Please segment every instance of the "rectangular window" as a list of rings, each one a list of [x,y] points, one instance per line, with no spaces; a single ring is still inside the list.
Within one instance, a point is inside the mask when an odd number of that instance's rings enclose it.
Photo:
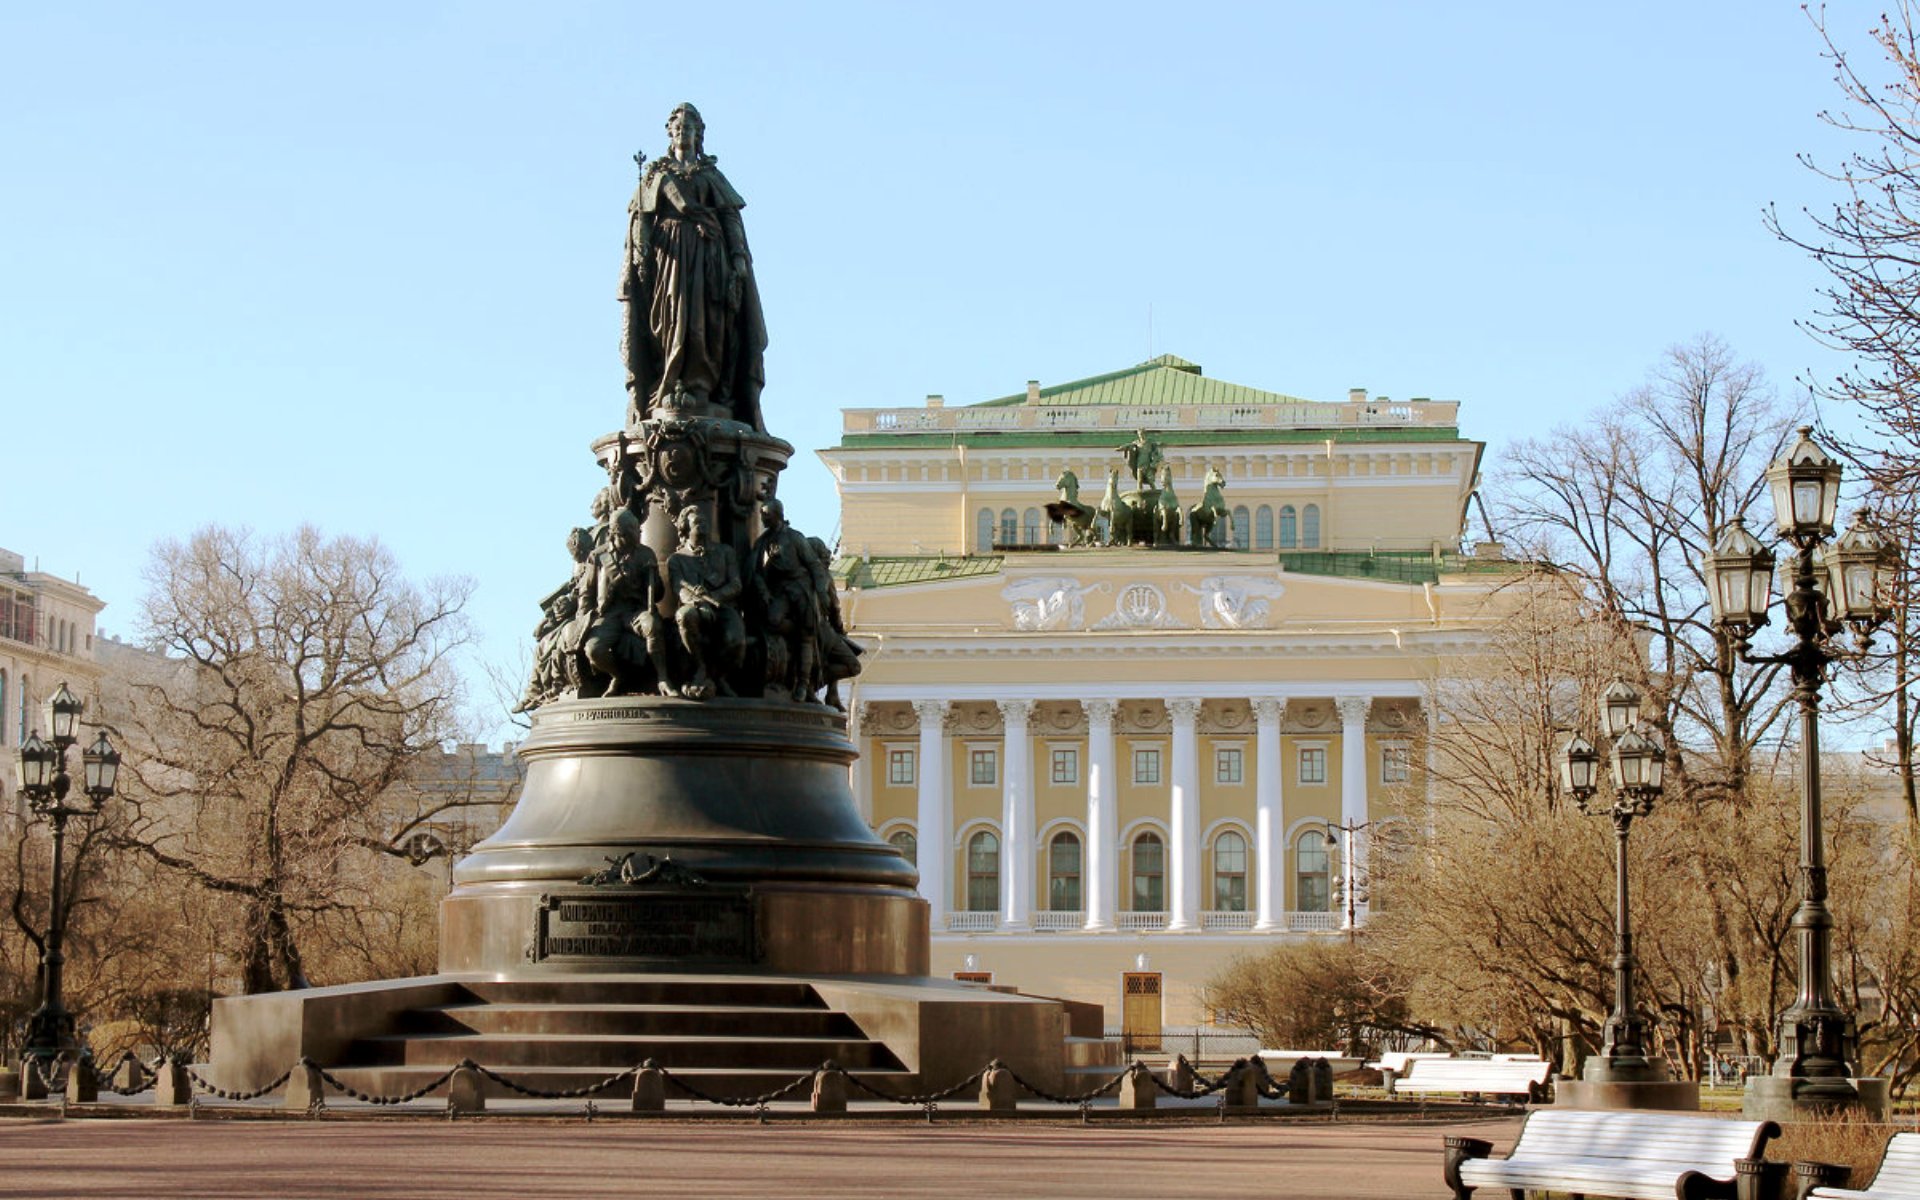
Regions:
[[[1302,747],[1299,752],[1299,784],[1325,784],[1327,780],[1327,750],[1323,747]]]
[[[969,758],[970,766],[969,781],[972,786],[993,786],[997,781],[997,751],[993,749],[972,749]]]
[[[1411,759],[1410,748],[1405,746],[1387,746],[1382,748],[1382,768],[1381,777],[1383,783],[1403,783],[1409,781],[1411,773]]]
[[[1216,783],[1237,785],[1243,783],[1243,753],[1240,748],[1216,748]]]
[[[1051,782],[1056,785],[1069,785],[1078,783],[1078,751],[1073,748],[1054,748],[1051,753]]]
[[[1140,748],[1133,751],[1133,780],[1135,784],[1158,785],[1161,780],[1160,753],[1159,748]]]
[[[916,781],[916,750],[907,748],[889,749],[887,753],[889,786],[913,786]]]

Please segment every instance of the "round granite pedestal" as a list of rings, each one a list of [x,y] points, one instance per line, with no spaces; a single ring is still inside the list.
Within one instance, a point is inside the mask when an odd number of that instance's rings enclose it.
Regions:
[[[913,890],[918,874],[893,846],[875,837],[854,807],[847,771],[856,758],[840,713],[818,706],[767,700],[642,698],[558,701],[540,707],[519,753],[527,772],[520,799],[508,820],[455,867],[453,893],[442,903],[441,972],[611,971],[708,969],[917,976],[928,970],[928,906]],[[613,913],[598,923],[571,922],[563,939],[544,923],[569,913]],[[621,937],[621,922],[681,930],[678,936]],[[597,909],[579,908],[588,898],[607,901]]]

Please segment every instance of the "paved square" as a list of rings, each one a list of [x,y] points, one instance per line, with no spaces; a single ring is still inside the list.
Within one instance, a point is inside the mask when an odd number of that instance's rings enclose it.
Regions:
[[[329,1122],[118,1120],[0,1121],[0,1197],[203,1197],[215,1200],[266,1197],[467,1198],[471,1200],[620,1196],[735,1197],[892,1197],[1097,1198],[1107,1200],[1289,1196],[1295,1200],[1393,1200],[1450,1195],[1440,1180],[1442,1134],[1469,1130],[1505,1149],[1518,1133],[1517,1118],[1450,1125],[1298,1122],[1218,1125],[895,1123],[799,1124],[471,1121],[452,1125],[425,1120]]]

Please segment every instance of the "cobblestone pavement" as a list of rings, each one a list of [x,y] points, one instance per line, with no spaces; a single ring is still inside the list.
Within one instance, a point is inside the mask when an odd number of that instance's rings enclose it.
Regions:
[[[1504,1151],[1518,1133],[1517,1117],[1465,1124],[1289,1121],[1231,1124],[844,1123],[792,1124],[465,1120],[342,1121],[138,1120],[0,1121],[0,1197],[205,1197],[524,1198],[625,1196],[732,1197],[886,1197],[1099,1198],[1103,1200],[1284,1196],[1297,1200],[1447,1197],[1440,1175],[1442,1134],[1471,1130]]]

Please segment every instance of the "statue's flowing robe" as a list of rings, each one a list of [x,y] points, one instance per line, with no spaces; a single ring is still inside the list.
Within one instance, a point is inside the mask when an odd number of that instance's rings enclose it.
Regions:
[[[716,405],[744,424],[763,430],[759,400],[764,381],[765,326],[740,212],[745,202],[708,158],[683,170],[664,158],[650,163],[629,207],[628,267],[621,294],[628,307],[624,349],[637,417],[646,417],[662,397],[679,390]],[[729,303],[734,258],[749,264],[742,280],[739,306]],[[638,287],[636,268],[644,255],[648,273],[645,287]]]

